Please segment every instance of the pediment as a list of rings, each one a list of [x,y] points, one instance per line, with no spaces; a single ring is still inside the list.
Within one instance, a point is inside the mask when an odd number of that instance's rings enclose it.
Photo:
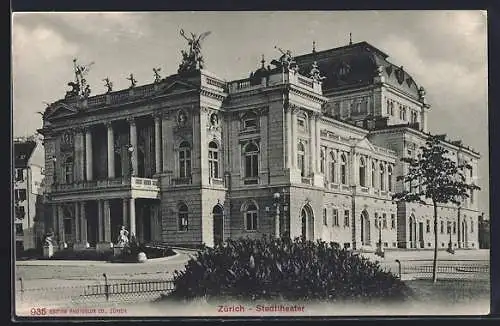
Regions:
[[[47,113],[46,118],[47,119],[55,119],[63,117],[71,116],[77,113],[78,112],[77,108],[76,108],[65,103],[57,103],[51,107]]]
[[[374,151],[375,149],[374,147],[368,139],[364,138],[360,140],[355,144],[356,148],[363,149],[369,151]]]
[[[167,95],[179,93],[183,93],[196,90],[198,89],[197,87],[191,84],[185,82],[179,81],[175,81],[173,82],[165,85],[161,87],[160,88],[157,92],[158,95]]]

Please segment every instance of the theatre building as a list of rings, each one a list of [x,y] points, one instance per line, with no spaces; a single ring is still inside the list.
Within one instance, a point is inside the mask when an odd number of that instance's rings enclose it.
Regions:
[[[106,248],[117,239],[119,227],[124,224],[141,242],[155,241],[179,245],[212,244],[227,238],[287,235],[335,242],[346,248],[372,250],[380,240],[385,248],[430,248],[434,245],[432,206],[392,202],[392,194],[402,190],[403,184],[395,179],[408,168],[400,159],[405,156],[415,156],[428,135],[427,123],[430,106],[426,101],[424,89],[402,68],[391,64],[386,54],[366,42],[361,42],[323,51],[316,51],[293,57],[289,51],[266,66],[264,59],[246,79],[227,81],[196,65],[196,53],[186,54],[177,74],[161,78],[157,74],[153,83],[136,86],[132,75],[130,88],[90,96],[78,87],[46,109],[43,128],[39,131],[44,135],[47,190],[52,211],[46,224],[55,230],[57,242],[76,248],[88,247]],[[451,205],[439,207],[439,246],[446,249],[450,240],[455,248],[478,248],[478,220],[477,193],[472,193],[460,208]],[[457,160],[467,160],[473,168],[467,172],[468,183],[477,181],[479,154],[458,141],[449,141],[443,134],[442,143]]]

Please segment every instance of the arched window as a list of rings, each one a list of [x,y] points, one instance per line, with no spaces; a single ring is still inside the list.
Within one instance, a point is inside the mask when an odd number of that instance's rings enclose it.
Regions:
[[[211,141],[208,146],[209,154],[208,160],[209,162],[209,174],[211,178],[219,178],[219,154],[217,142]]]
[[[191,151],[190,144],[186,141],[184,141],[180,144],[179,149],[179,174],[180,178],[187,178],[191,176]]]
[[[188,229],[188,208],[186,204],[183,203],[179,205],[178,210],[178,230],[181,231],[187,231]]]
[[[385,189],[384,184],[385,172],[384,165],[382,163],[379,165],[380,179],[379,177],[380,186],[380,190],[382,190],[383,191]]]
[[[341,176],[340,175],[341,182],[343,185],[347,184],[347,160],[345,155],[343,153],[341,156],[341,160],[340,164],[341,164],[340,168],[340,172]]]
[[[245,170],[244,173],[245,178],[257,178],[258,176],[259,171],[258,167],[259,149],[258,147],[255,143],[251,142],[245,146],[244,151]]]
[[[360,158],[359,165],[359,182],[360,186],[365,187],[366,185],[366,171],[365,160],[362,158]]]
[[[394,116],[394,102],[391,101],[390,106],[390,115],[393,116]]]
[[[68,183],[72,183],[73,181],[73,161],[72,157],[69,157],[65,160],[64,165],[64,172],[65,182]]]
[[[472,217],[470,220],[470,232],[473,233],[474,231],[474,223]]]
[[[390,112],[390,102],[388,99],[386,105],[387,103],[386,112],[389,116]]]
[[[248,204],[247,203],[244,213],[245,226],[247,231],[253,231],[257,230],[258,224],[258,209],[256,205],[252,202]]]
[[[305,175],[305,151],[304,146],[300,141],[297,146],[297,152],[298,168],[299,168],[301,172],[301,176],[304,177]]]
[[[392,174],[393,174],[392,170],[392,166],[389,165],[388,168],[388,191],[391,192],[393,191],[392,180]]]
[[[335,166],[336,162],[334,153],[332,151],[330,154],[329,160],[330,158],[329,165],[329,174],[330,182],[334,183],[336,182],[335,171]]]
[[[325,170],[325,154],[323,149],[321,149],[320,154],[320,173],[324,174]]]
[[[376,166],[375,162],[372,162],[371,179],[371,185],[374,189],[376,186]]]

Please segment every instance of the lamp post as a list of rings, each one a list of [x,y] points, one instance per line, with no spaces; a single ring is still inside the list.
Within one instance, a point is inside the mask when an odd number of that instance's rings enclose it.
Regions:
[[[453,254],[455,253],[452,244],[452,235],[451,222],[448,221],[448,232],[450,236],[449,237],[449,241],[447,251],[448,253]]]
[[[275,192],[273,195],[274,203],[275,209],[276,207],[275,224],[275,236],[276,238],[280,238],[280,199],[281,195],[279,192]]]
[[[382,224],[382,216],[380,216],[379,215],[378,220],[379,237],[378,242],[377,249],[375,253],[377,255],[380,257],[384,258],[384,252],[382,248],[381,234]]]
[[[132,155],[134,151],[134,147],[132,145],[128,145],[127,148],[129,159],[129,173],[130,177],[133,177],[134,171],[132,161]]]

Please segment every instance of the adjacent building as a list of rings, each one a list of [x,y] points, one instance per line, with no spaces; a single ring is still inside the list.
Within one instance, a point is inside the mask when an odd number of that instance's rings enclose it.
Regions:
[[[395,179],[408,168],[399,158],[416,155],[428,136],[428,114],[431,106],[426,102],[424,89],[405,70],[390,63],[387,55],[365,41],[324,51],[315,51],[292,58],[290,51],[268,65],[264,62],[247,78],[227,82],[201,67],[195,53],[186,54],[177,74],[162,78],[157,75],[151,84],[136,86],[132,75],[130,88],[114,92],[109,84],[107,93],[92,96],[80,90],[78,74],[72,91],[46,109],[43,128],[39,131],[44,135],[47,190],[51,210],[45,225],[55,230],[57,240],[75,248],[91,247],[104,248],[116,241],[120,225],[124,225],[143,242],[158,241],[174,244],[213,244],[226,238],[255,237],[284,234],[336,242],[346,248],[372,250],[380,239],[384,248],[433,248],[433,215],[431,206],[392,201],[392,194],[403,189],[403,184]],[[447,248],[450,240],[454,248],[478,248],[478,222],[477,193],[473,193],[459,208],[451,205],[439,207],[439,248]],[[467,172],[467,182],[476,182],[480,155],[458,141],[450,141],[442,134],[442,143],[457,161],[467,160],[473,168]]]
[[[37,246],[37,235],[36,228],[38,220],[43,220],[42,216],[44,209],[42,200],[43,194],[44,160],[44,149],[41,141],[35,137],[14,138],[14,167],[13,171],[14,211],[14,230],[16,245],[16,249],[18,253]]]

